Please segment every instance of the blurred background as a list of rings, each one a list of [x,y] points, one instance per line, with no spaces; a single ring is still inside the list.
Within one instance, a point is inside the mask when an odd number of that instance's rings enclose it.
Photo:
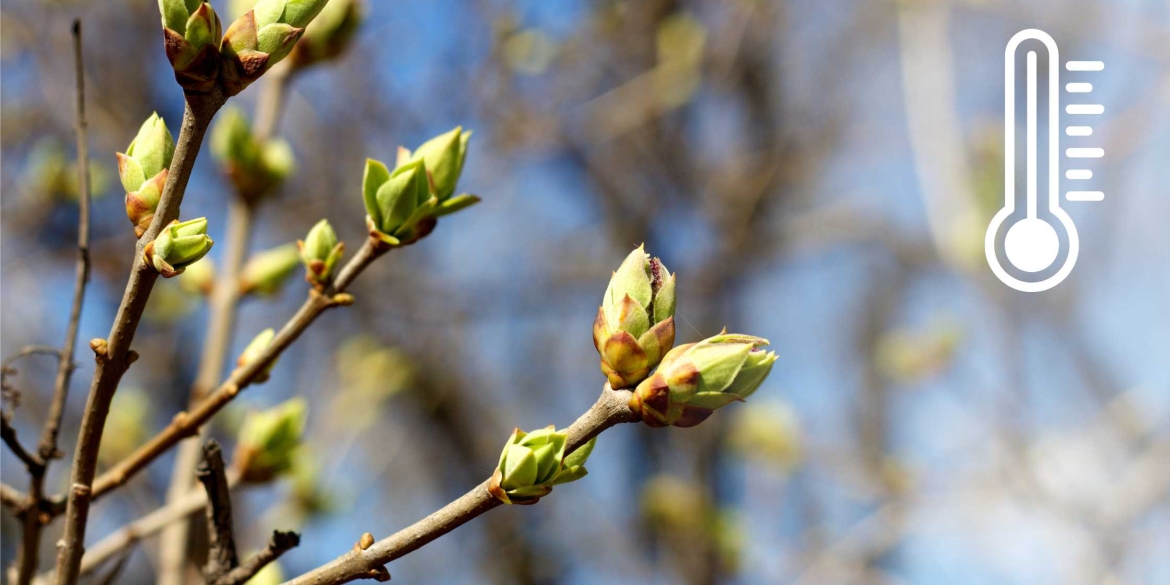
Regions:
[[[669,583],[690,584],[1149,584],[1170,582],[1170,244],[1170,3],[1165,0],[639,1],[372,1],[346,54],[294,78],[277,134],[291,144],[297,167],[277,194],[262,204],[250,239],[253,252],[292,242],[325,216],[354,251],[365,234],[359,185],[365,156],[392,161],[397,145],[411,146],[460,124],[475,131],[460,188],[481,195],[483,204],[443,220],[429,239],[377,262],[354,286],[355,306],[327,313],[284,355],[267,383],[249,389],[216,418],[210,433],[229,447],[242,414],[300,395],[310,402],[306,462],[293,477],[236,491],[237,530],[242,549],[261,548],[273,528],[299,530],[303,544],[280,560],[285,576],[297,575],[350,549],[364,531],[382,538],[426,515],[488,476],[512,427],[565,426],[592,404],[603,382],[589,334],[609,273],[640,242],[678,275],[679,343],[731,329],[769,337],[781,359],[758,394],[689,431],[626,425],[604,433],[590,461],[588,480],[559,488],[538,506],[502,508],[390,566],[395,582],[535,584]],[[2,8],[2,352],[9,356],[27,344],[61,344],[72,290],[77,222],[70,22],[83,18],[94,186],[93,276],[79,339],[105,337],[124,286],[134,244],[114,161],[152,110],[177,134],[183,101],[162,50],[155,1],[6,0]],[[1092,140],[1108,154],[1090,165],[1105,202],[1066,204],[1080,231],[1082,254],[1069,280],[1045,294],[1015,293],[993,277],[982,254],[983,230],[1002,202],[1003,46],[1016,31],[1031,26],[1054,35],[1065,59],[1103,59],[1092,97],[1107,108]],[[159,282],[134,345],[143,357],[124,378],[102,446],[103,466],[118,461],[183,409],[199,363],[207,300],[179,279]],[[89,543],[161,505],[172,472],[170,456],[93,508]],[[245,299],[235,329],[231,359],[261,330],[281,325],[305,298],[299,274],[273,295]],[[207,216],[219,241],[232,188],[205,145],[183,204],[183,218]],[[15,425],[23,437],[35,437],[45,416],[55,363],[35,356],[17,364]],[[60,446],[69,462],[93,366],[82,346]],[[138,545],[118,583],[153,583],[158,540]],[[3,513],[3,564],[14,559],[19,524]],[[23,466],[5,450],[3,482],[26,490]],[[252,114],[266,78],[232,101]],[[66,486],[68,464],[56,463],[47,484],[57,494]],[[59,519],[43,539],[42,566],[51,566]]]

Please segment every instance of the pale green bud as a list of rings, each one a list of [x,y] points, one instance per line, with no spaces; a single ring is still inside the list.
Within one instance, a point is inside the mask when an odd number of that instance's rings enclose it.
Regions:
[[[300,263],[300,255],[297,245],[291,243],[258,253],[247,262],[241,272],[239,285],[241,294],[249,294],[270,295],[278,291],[284,283],[296,270]]]
[[[252,9],[241,16],[230,26],[225,34],[220,48],[226,58],[222,78],[222,85],[229,95],[237,94],[288,55],[292,50],[308,25],[325,6],[328,0],[259,0]]]
[[[463,168],[471,131],[463,132],[462,127],[457,128],[429,140],[410,153],[410,161],[425,161],[427,170],[429,170],[434,187],[434,191],[440,203],[447,201],[454,193]]]
[[[259,0],[253,7],[257,26],[261,28],[270,24],[277,23],[285,24],[300,28],[306,27],[322,10],[329,0]]]
[[[612,276],[595,319],[593,334],[595,346],[601,356],[600,367],[607,377],[611,386],[616,389],[632,387],[643,380],[673,346],[675,338],[674,312],[675,308],[675,278],[657,258],[651,258],[640,245],[630,253]]]
[[[155,112],[142,124],[136,136],[127,148],[125,154],[117,152],[119,175],[126,192],[137,191],[146,181],[169,168],[175,149],[174,141],[163,119]]]
[[[334,266],[341,258],[344,251],[344,243],[339,241],[332,227],[327,220],[322,219],[312,228],[304,240],[298,240],[297,245],[300,252],[300,258],[306,268],[306,279],[310,282],[316,284],[327,284],[331,279]]]
[[[401,165],[392,172],[382,163],[373,159],[367,159],[363,180],[363,195],[372,234],[391,246],[413,241],[417,233],[416,227],[420,221],[429,217],[436,201],[430,190],[425,162],[420,160]]]
[[[144,250],[144,261],[166,279],[182,273],[186,267],[201,259],[212,247],[214,243],[207,235],[207,218],[199,218],[180,223],[176,220],[164,228],[155,240],[147,244]]]
[[[221,23],[210,3],[199,0],[158,0],[165,37],[165,49],[180,85],[189,91],[206,92],[214,86],[219,70],[219,45],[221,38]]]
[[[587,475],[584,465],[592,451],[596,439],[591,440],[573,453],[566,456],[567,435],[566,431],[557,431],[551,426],[527,434],[517,427],[514,431],[501,455],[498,466],[489,483],[489,493],[506,504],[532,504],[552,491],[553,486],[574,481]]]
[[[358,0],[331,0],[307,27],[303,35],[288,58],[298,67],[304,67],[320,61],[336,58],[346,50],[364,17],[362,3]]]
[[[273,328],[268,328],[257,335],[248,345],[240,355],[237,360],[237,368],[243,368],[261,359],[271,344],[275,337],[275,332]],[[253,381],[258,384],[266,382],[269,378],[271,371],[279,359],[273,359],[262,371],[258,372]]]
[[[211,140],[212,153],[220,162],[222,167],[242,198],[253,202],[271,193],[295,169],[295,157],[286,141],[275,139],[262,143],[255,138],[249,121],[240,109],[232,107],[222,113],[212,131]]]
[[[653,427],[669,426],[688,427],[694,426],[706,420],[715,410],[733,402],[742,402],[757,389],[770,372],[777,354],[761,349],[769,343],[766,339],[744,335],[724,333],[696,343],[680,346],[667,353],[655,373],[639,384],[630,402],[630,408],[639,413],[644,422]]]
[[[302,440],[307,412],[307,406],[304,399],[294,398],[268,410],[249,414],[241,428],[236,448],[234,464],[245,482],[266,482],[292,469]]]

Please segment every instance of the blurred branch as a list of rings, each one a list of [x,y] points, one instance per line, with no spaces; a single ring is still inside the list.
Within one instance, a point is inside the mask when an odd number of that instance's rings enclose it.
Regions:
[[[203,485],[207,497],[206,514],[209,537],[209,548],[208,559],[203,571],[204,577],[208,584],[214,584],[222,577],[239,565],[232,520],[232,509],[229,484],[226,474],[222,450],[216,441],[209,440],[202,447],[204,458],[196,472],[196,476]]]
[[[189,407],[194,408],[203,400],[222,374],[232,343],[233,331],[241,294],[239,279],[248,249],[257,202],[247,199],[238,191],[229,203],[227,216],[226,247],[222,271],[218,275],[209,303],[209,313],[199,367],[189,398]],[[269,72],[257,110],[254,135],[258,144],[265,144],[275,131],[290,77],[288,63]],[[159,585],[182,585],[187,560],[189,525],[184,519],[166,529],[161,537],[159,553]],[[196,464],[201,452],[199,441],[180,442],[167,495],[167,502],[180,500],[192,486]]]
[[[6,484],[0,483],[0,503],[15,515],[19,515],[21,507],[26,498],[24,494],[15,488]]]
[[[486,480],[453,502],[412,525],[376,543],[364,537],[353,550],[329,563],[289,581],[284,585],[333,585],[361,579],[388,581],[390,576],[384,565],[418,549],[503,503],[488,493],[488,481]],[[632,392],[625,390],[611,390],[607,384],[595,404],[567,429],[568,437],[565,453],[570,454],[593,438],[614,425],[638,421],[637,415],[627,406]]]

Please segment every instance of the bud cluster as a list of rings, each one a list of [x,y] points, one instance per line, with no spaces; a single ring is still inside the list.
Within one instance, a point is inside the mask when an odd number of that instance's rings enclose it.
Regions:
[[[272,192],[295,169],[295,159],[288,143],[278,139],[261,141],[256,138],[246,117],[240,109],[232,107],[221,114],[212,132],[211,147],[213,155],[220,160],[222,167],[242,199],[254,203]]]
[[[776,358],[775,353],[762,350],[769,342],[765,339],[746,335],[722,333],[699,342],[674,347],[675,275],[669,273],[657,258],[651,258],[640,245],[623,262],[611,278],[593,326],[594,344],[601,358],[600,367],[613,389],[634,389],[629,405],[651,427],[671,426],[688,427],[701,423],[715,410],[732,402],[742,401],[757,389],[769,373]]]
[[[568,439],[565,431],[558,431],[551,425],[546,428],[527,433],[518,428],[514,430],[500,457],[499,463],[489,482],[489,493],[505,504],[533,504],[552,491],[553,486],[579,480],[587,474],[584,464],[593,450],[596,437],[569,455],[565,454]]]
[[[271,327],[263,331],[252,340],[237,359],[237,368],[242,368],[259,360],[264,354],[275,338],[275,331]],[[258,384],[266,382],[269,378],[271,371],[279,359],[273,359],[267,366],[255,376],[252,382]]]
[[[237,94],[289,54],[310,23],[324,7],[329,0],[261,0],[223,31],[220,21],[210,3],[199,0],[158,0],[167,55],[180,85],[189,92],[202,93],[211,91],[218,83],[229,96]]]
[[[477,203],[479,198],[470,194],[453,195],[463,168],[471,132],[464,132],[460,126],[451,131],[431,139],[412,152],[404,148],[399,149],[396,169],[392,171],[382,162],[368,158],[363,177],[363,196],[367,211],[367,223],[371,236],[389,247],[410,244],[430,233],[439,217],[450,214]]]
[[[125,205],[128,217],[133,225],[137,237],[141,237],[153,219],[165,185],[175,148],[174,141],[164,121],[157,113],[153,113],[142,125],[137,135],[127,148],[125,153],[116,153],[120,178],[126,192]]]

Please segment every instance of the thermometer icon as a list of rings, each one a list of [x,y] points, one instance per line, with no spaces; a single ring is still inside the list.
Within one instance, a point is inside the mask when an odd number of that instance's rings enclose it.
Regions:
[[[1052,37],[1039,29],[1027,29],[1013,35],[1005,50],[1005,202],[989,224],[985,239],[985,252],[993,273],[1009,287],[1025,292],[1045,291],[1059,284],[1071,273],[1079,253],[1079,237],[1072,219],[1061,207],[1060,171],[1060,60],[1058,47]],[[1105,108],[1097,104],[1069,104],[1065,112],[1071,116],[1102,114]],[[1070,148],[1064,153],[1071,159],[1100,158],[1105,152],[1098,148]],[[1101,201],[1104,195],[1097,191],[1070,191],[1065,195],[1068,201]],[[1068,71],[1101,71],[1104,64],[1098,61],[1071,61],[1066,64]],[[1091,179],[1092,171],[1085,169],[1070,169],[1065,176],[1072,181]],[[1071,137],[1091,136],[1091,126],[1069,126],[1065,133]],[[1088,93],[1093,89],[1090,83],[1079,82],[1066,85],[1068,93]],[[1025,138],[1022,149],[1018,149],[1017,117],[1024,118]],[[1046,63],[1046,83],[1040,83],[1041,71],[1039,61],[1042,56]],[[1040,206],[1041,181],[1046,189],[1046,205]],[[1017,104],[1017,85],[1021,85],[1026,99]],[[1021,63],[1025,74],[1019,80],[1016,73]],[[1016,172],[1021,161],[1025,164],[1022,175]],[[1037,155],[1042,150],[1047,153],[1046,161]],[[1008,262],[1001,262],[1000,250]]]

